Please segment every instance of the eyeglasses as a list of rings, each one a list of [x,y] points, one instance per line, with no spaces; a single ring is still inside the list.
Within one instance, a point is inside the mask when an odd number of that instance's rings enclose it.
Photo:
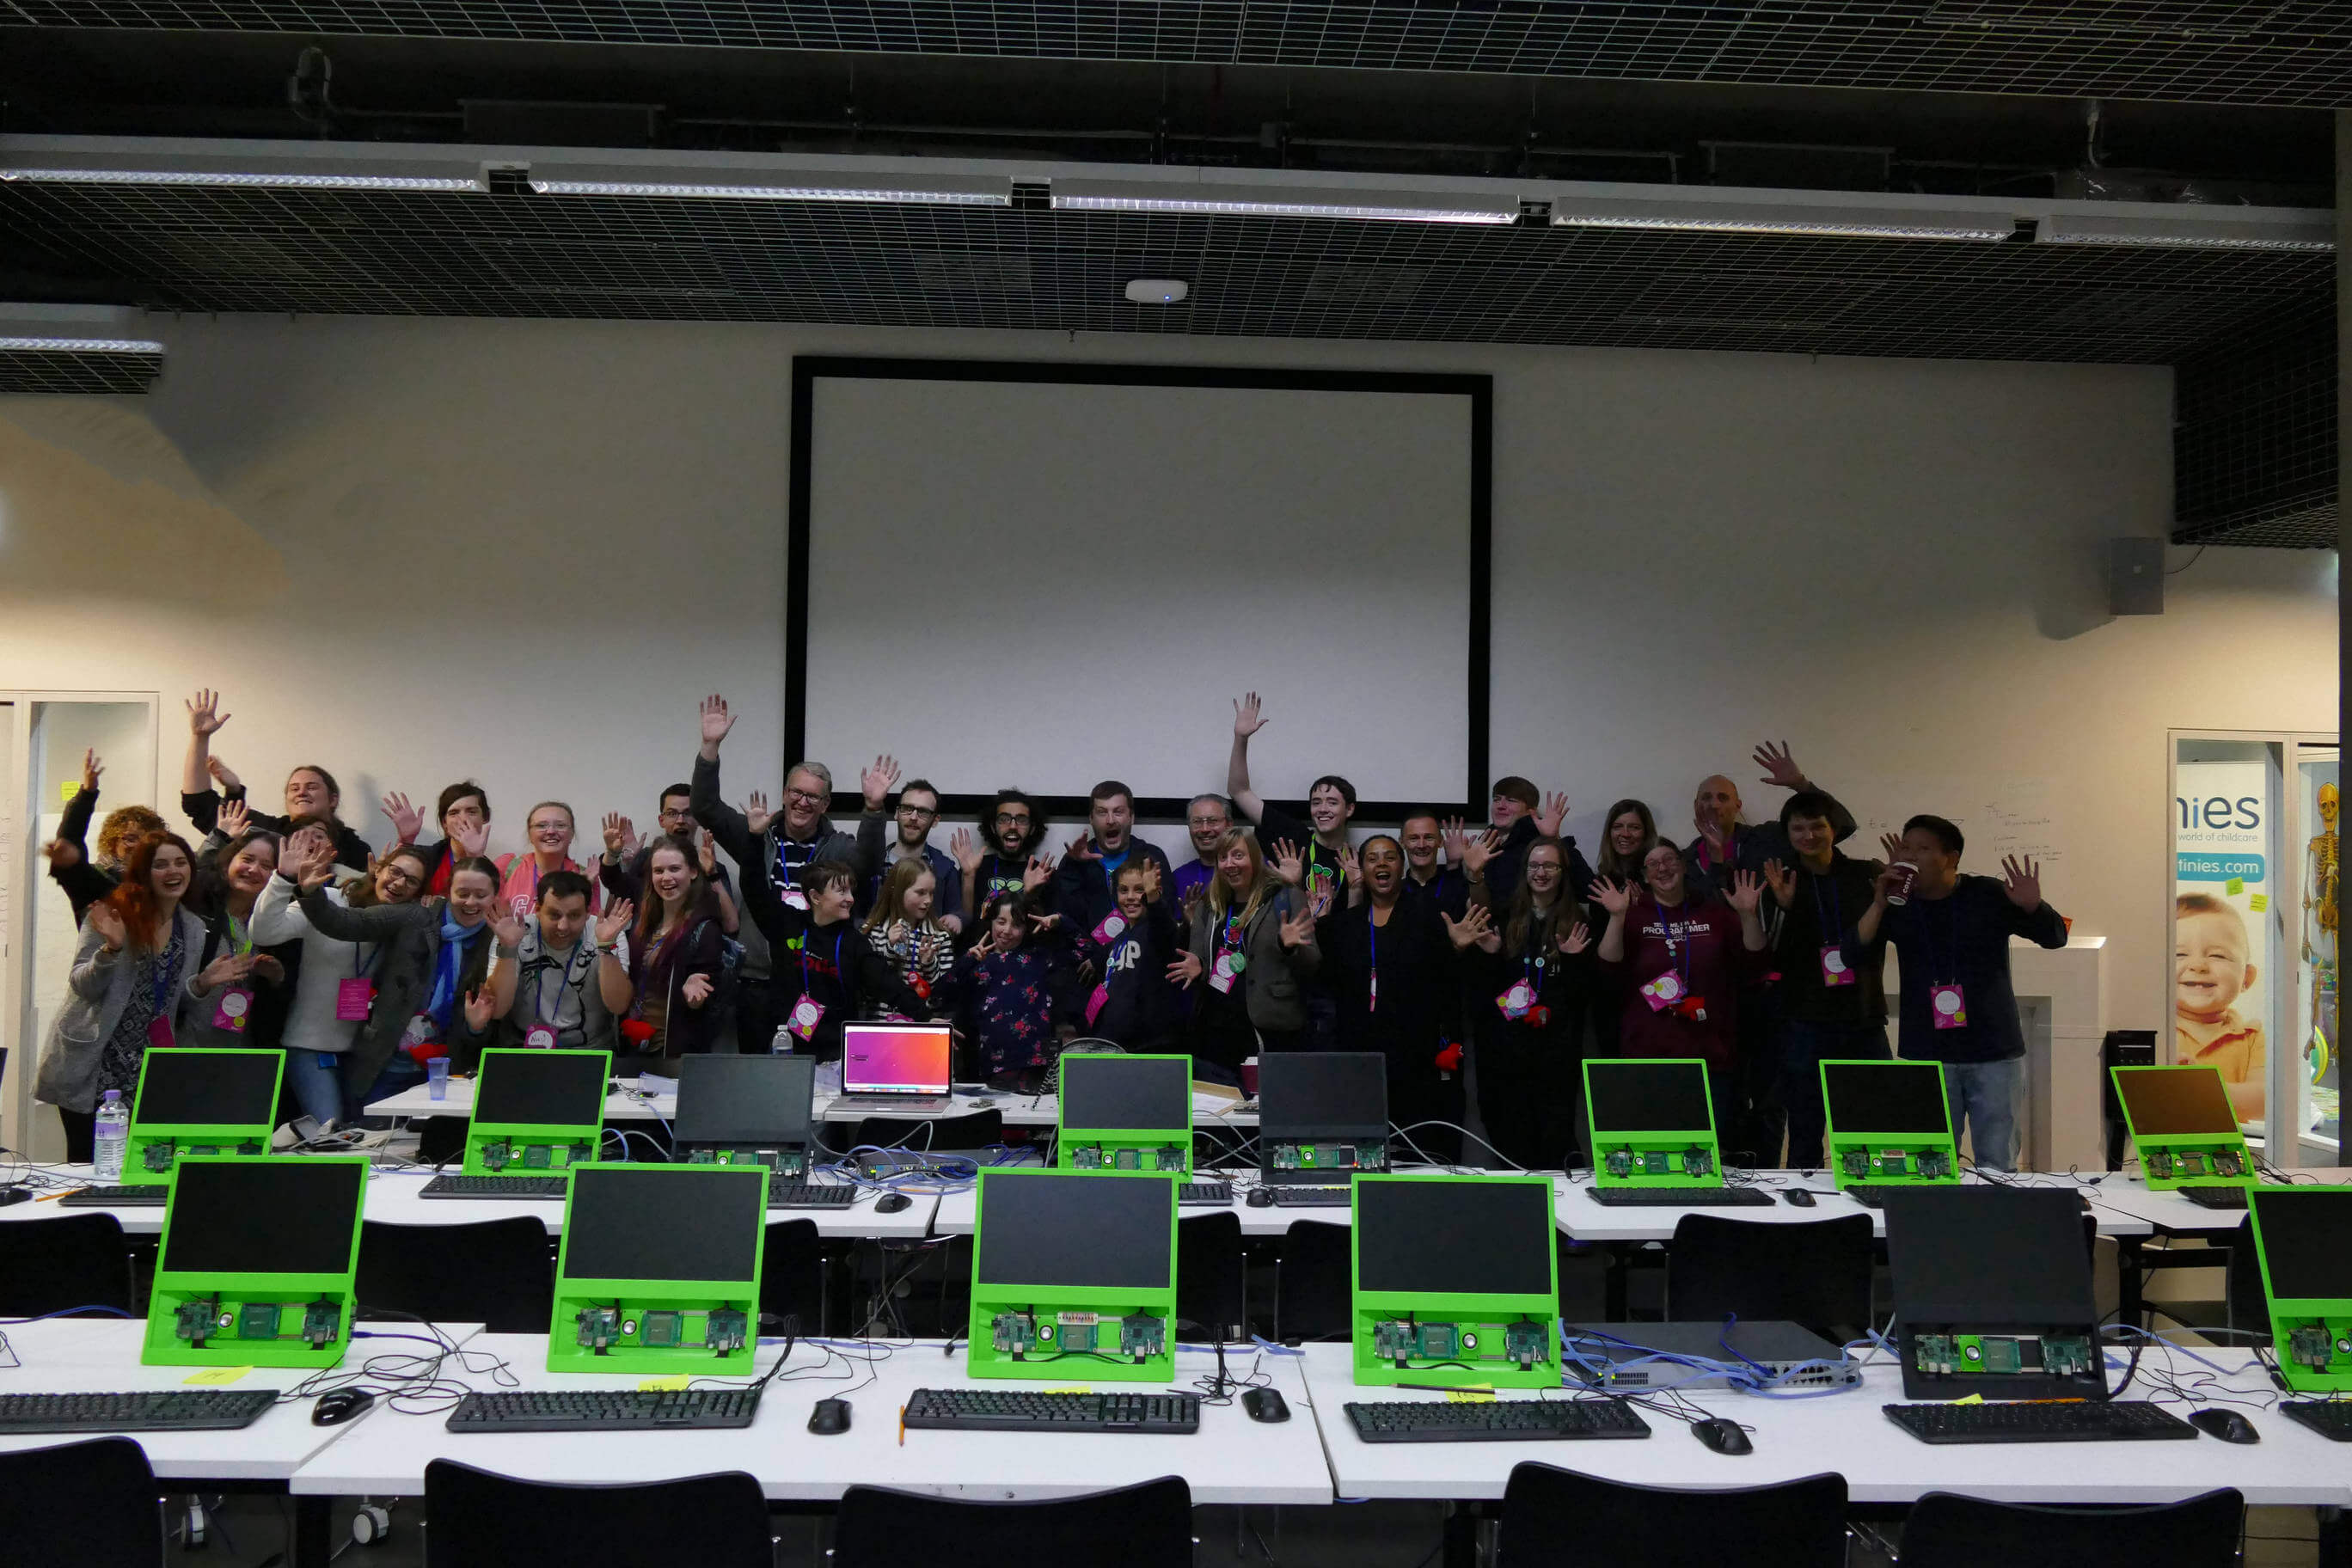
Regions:
[[[994,818],[995,825],[1001,826],[1014,826],[1024,827],[1029,826],[1031,819],[1026,814],[1014,814],[1000,813]]]
[[[923,807],[902,804],[898,808],[899,815],[921,818],[933,819],[940,816],[937,807]]]
[[[805,805],[824,805],[829,797],[824,793],[795,789],[788,789],[785,793],[788,799]]]

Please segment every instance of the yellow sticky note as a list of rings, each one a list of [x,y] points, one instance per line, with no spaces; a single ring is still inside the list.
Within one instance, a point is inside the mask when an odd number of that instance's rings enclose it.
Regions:
[[[1983,1403],[1982,1396],[1975,1394],[1971,1394],[1951,1402],[1956,1405],[1978,1405]]]
[[[69,778],[61,782],[60,796],[63,802],[69,804],[80,790],[80,782],[79,778]]]
[[[2228,895],[2234,896],[2243,893],[2244,889],[2244,883],[2242,879],[2231,878],[2225,884],[2225,891]]]
[[[2257,893],[2250,898],[2249,908],[2252,912],[2265,912],[2268,906],[2267,895]]]
[[[1093,1392],[1090,1385],[1076,1385],[1055,1384],[1045,1391],[1050,1393],[1088,1394]]]
[[[1445,1403],[1452,1404],[1484,1403],[1494,1402],[1496,1395],[1490,1387],[1449,1389],[1445,1395]]]
[[[638,1385],[639,1392],[668,1392],[688,1390],[690,1383],[690,1374],[678,1374],[641,1380]]]
[[[254,1369],[250,1366],[225,1366],[201,1370],[184,1379],[184,1384],[192,1386],[222,1386],[237,1383]]]

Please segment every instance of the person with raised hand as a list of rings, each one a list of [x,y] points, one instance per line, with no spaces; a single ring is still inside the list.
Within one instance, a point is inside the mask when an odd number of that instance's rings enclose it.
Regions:
[[[1693,822],[1697,835],[1685,848],[1686,877],[1717,893],[1728,892],[1728,873],[1740,869],[1759,879],[1765,859],[1792,860],[1795,855],[1779,821],[1752,826],[1744,820],[1744,806],[1736,783],[1718,773],[1701,781],[1694,795]],[[1767,742],[1758,744],[1750,759],[1763,770],[1761,782],[1789,791],[1812,793],[1826,802],[1835,842],[1842,843],[1857,830],[1854,817],[1836,798],[1813,783],[1798,764],[1787,742]]]
[[[788,903],[772,882],[745,874],[746,908],[767,938],[772,956],[769,1002],[781,1031],[791,1036],[793,1050],[829,1061],[840,1058],[844,1022],[869,1019],[885,1011],[917,1022],[929,1017],[929,1006],[872,947],[852,917],[859,874],[846,862],[817,861],[799,872],[803,899]]]
[[[1462,1108],[1461,1081],[1444,1063],[1456,1060],[1463,1032],[1460,982],[1454,952],[1434,900],[1407,891],[1405,850],[1397,837],[1377,833],[1340,858],[1349,900],[1317,921],[1319,975],[1336,1003],[1336,1044],[1341,1050],[1379,1052],[1386,1062],[1391,1120],[1402,1127],[1426,1121],[1459,1123]],[[1458,1135],[1442,1128],[1413,1132],[1415,1142],[1442,1161],[1458,1157]]]
[[[491,809],[484,788],[469,778],[446,785],[438,794],[435,816],[444,838],[421,847],[428,868],[425,892],[444,896],[447,895],[452,866],[460,859],[487,857]],[[379,804],[394,826],[396,846],[417,845],[424,826],[421,816],[403,793],[386,794]]]
[[[887,757],[889,787],[897,787],[897,797],[887,813],[871,809],[861,817],[858,831],[860,849],[871,869],[861,895],[861,911],[876,909],[886,873],[900,861],[918,860],[933,873],[936,894],[932,917],[951,934],[961,932],[965,911],[962,867],[958,857],[930,846],[929,836],[940,821],[940,791],[927,779],[917,778],[897,786],[898,766]]]
[[[1496,780],[1491,791],[1488,835],[1495,847],[1486,872],[1488,901],[1496,908],[1507,908],[1517,885],[1522,862],[1531,844],[1547,839],[1559,843],[1564,855],[1570,894],[1580,901],[1593,875],[1572,837],[1561,832],[1570,807],[1567,795],[1558,792],[1543,796],[1532,782],[1517,774]]]
[[[1320,967],[1313,910],[1298,885],[1305,876],[1304,854],[1293,844],[1271,864],[1255,834],[1237,828],[1228,833],[1217,850],[1217,875],[1189,918],[1188,949],[1169,966],[1168,978],[1191,989],[1193,1002],[1190,1046],[1197,1068],[1236,1081],[1242,1060],[1265,1050],[1302,1048],[1307,1022],[1305,986]]]
[[[1965,840],[1959,827],[1944,817],[1923,814],[1906,820],[1890,862],[1875,878],[1871,903],[1852,920],[1843,944],[1848,967],[1872,973],[1883,967],[1885,943],[1895,944],[1900,978],[1898,1055],[1942,1063],[1955,1138],[1966,1131],[1976,1163],[1990,1170],[2012,1170],[2018,1154],[2017,1127],[2024,1093],[2024,1043],[2011,973],[2010,937],[2020,935],[2046,949],[2063,948],[2068,939],[2065,920],[2042,898],[2040,867],[2029,858],[2004,857],[2001,879],[1959,873]]]
[[[954,954],[953,934],[939,917],[939,881],[926,859],[908,857],[893,863],[861,928],[868,942],[919,996],[928,999],[950,969]]]
[[[1349,824],[1355,813],[1358,794],[1350,782],[1334,773],[1317,778],[1308,788],[1305,821],[1265,799],[1252,787],[1248,753],[1250,739],[1267,723],[1258,694],[1253,690],[1235,700],[1232,746],[1228,761],[1227,793],[1243,816],[1256,827],[1262,842],[1281,839],[1305,845],[1302,889],[1317,917],[1345,900],[1346,893],[1339,868],[1339,853],[1349,847]]]
[[[626,974],[632,990],[618,1030],[637,1068],[674,1077],[678,1058],[709,1051],[719,1032],[723,1014],[724,942],[719,899],[688,837],[664,834],[646,847],[642,903],[626,950]]]
[[[1826,1125],[1819,1064],[1825,1060],[1889,1058],[1882,965],[1849,966],[1843,946],[1846,927],[1873,902],[1876,866],[1850,858],[1836,847],[1828,797],[1802,790],[1783,804],[1780,821],[1796,856],[1793,863],[1768,858],[1763,868],[1776,914],[1770,924],[1773,961],[1782,978],[1775,990],[1779,1098],[1788,1115],[1788,1163],[1794,1168],[1815,1168],[1823,1164]]]
[[[206,959],[204,924],[186,901],[195,876],[194,857],[185,840],[171,833],[151,835],[133,847],[118,886],[88,908],[68,977],[67,997],[51,1024],[35,1083],[35,1099],[57,1106],[65,1129],[68,1163],[89,1161],[95,1110],[106,1090],[118,1090],[131,1103],[146,1050],[179,1045],[184,1018],[194,1007],[194,987],[221,984],[242,971],[234,957]]]
[[[1165,972],[1184,946],[1184,937],[1169,898],[1163,863],[1138,855],[1126,858],[1113,878],[1116,902],[1113,910],[1092,928],[1071,930],[1070,936],[1076,956],[1098,977],[1080,1005],[1081,1032],[1087,1037],[1111,1041],[1131,1051],[1165,1051],[1176,1048],[1181,990],[1169,983]]]
[[[831,772],[814,760],[794,763],[786,773],[781,809],[753,832],[746,814],[720,798],[719,758],[721,746],[736,720],[723,698],[715,693],[702,700],[699,710],[700,742],[691,775],[690,803],[695,820],[715,835],[719,847],[737,866],[746,906],[756,901],[755,885],[799,913],[806,914],[812,906],[803,876],[809,867],[822,860],[845,866],[862,880],[864,862],[855,834],[836,828],[827,814],[833,789]],[[866,782],[867,804],[878,810],[888,784],[869,768]]]
[[[1030,893],[1053,874],[1054,858],[1040,854],[1049,826],[1040,807],[1022,790],[1000,789],[981,814],[976,832],[961,828],[950,837],[950,851],[960,869],[963,892],[963,909],[968,927],[976,922],[987,903],[998,895]],[[1045,877],[1035,874],[1042,866]]]
[[[299,941],[266,941],[256,929],[255,913],[261,895],[275,879],[281,843],[275,835],[248,826],[241,802],[227,802],[222,808],[218,826],[199,848],[197,879],[188,901],[206,925],[206,963],[216,956],[239,958],[241,963],[217,984],[199,984],[183,1044],[216,1047],[280,1048],[301,956]]]
[[[525,816],[526,849],[500,857],[497,863],[501,877],[500,898],[518,921],[530,919],[540,907],[540,889],[545,879],[559,872],[572,873],[588,881],[587,868],[570,857],[576,832],[576,817],[569,804],[550,800],[535,804]],[[603,901],[601,889],[589,880],[589,911],[593,914]]]
[[[88,827],[98,803],[104,763],[93,748],[85,750],[79,788],[65,807],[56,837],[43,847],[49,875],[68,896],[77,927],[81,923],[89,906],[113,890],[131,849],[145,837],[167,830],[163,818],[146,806],[127,805],[110,811],[99,827],[95,858],[87,844]]]
[[[185,702],[191,738],[184,764],[181,809],[200,834],[209,834],[217,826],[219,811],[225,801],[246,801],[245,784],[227,764],[211,753],[212,738],[234,715],[220,711],[218,692],[204,688]],[[338,861],[354,869],[364,869],[373,849],[363,837],[339,819],[340,788],[332,774],[320,765],[304,763],[292,769],[284,785],[284,816],[247,809],[247,826],[282,837],[299,823],[317,820],[330,832]]]
[[[1034,895],[1015,890],[991,893],[974,922],[975,941],[954,960],[943,994],[959,1020],[960,1032],[978,1054],[980,1069],[991,1087],[1035,1093],[1042,1089],[1060,1048],[1054,1016],[1055,976],[1072,963],[1070,945],[1062,939],[1061,921],[1034,909]]]
[[[635,910],[628,900],[619,900],[598,915],[590,908],[593,888],[583,873],[568,868],[549,873],[538,885],[536,901],[527,922],[509,928],[502,919],[498,930],[499,966],[514,970],[513,997],[503,1014],[499,1043],[528,1047],[623,1051],[617,1020],[629,1010],[634,997],[633,967],[625,936]],[[502,898],[501,916],[511,918]]]
[[[1768,944],[1759,912],[1762,882],[1741,869],[1731,873],[1727,896],[1686,879],[1683,854],[1669,843],[1660,843],[1644,860],[1644,885],[1638,889],[1596,879],[1591,895],[1608,919],[1596,950],[1604,978],[1628,995],[1621,1012],[1617,1052],[1627,1057],[1701,1058],[1706,1061],[1717,1129],[1726,1159],[1750,1165],[1777,1156],[1778,1150],[1748,1149],[1734,1142],[1739,1107],[1737,1060],[1741,982],[1756,969]]]
[[[1473,1027],[1481,1121],[1498,1152],[1529,1169],[1563,1169],[1577,1163],[1584,1142],[1580,1110],[1585,1025],[1596,983],[1592,934],[1582,906],[1569,893],[1564,847],[1541,837],[1527,847],[1520,880],[1498,925],[1485,907],[1472,905],[1463,922],[1449,922],[1447,933],[1460,952]]]
[[[604,850],[598,864],[598,881],[608,899],[627,899],[644,907],[648,901],[645,891],[647,865],[655,847],[665,837],[687,849],[691,868],[698,868],[710,893],[719,930],[725,937],[735,937],[740,930],[740,910],[725,868],[718,863],[714,836],[696,824],[690,806],[690,785],[682,782],[665,788],[657,798],[657,835],[641,841],[629,816],[616,812],[606,812],[600,825]]]
[[[1162,901],[1174,882],[1173,871],[1160,847],[1135,837],[1132,792],[1119,780],[1104,780],[1090,791],[1089,832],[1074,837],[1066,850],[1051,888],[1051,909],[1066,917],[1075,936],[1095,932],[1115,909],[1114,879],[1124,866],[1139,859],[1155,868]]]

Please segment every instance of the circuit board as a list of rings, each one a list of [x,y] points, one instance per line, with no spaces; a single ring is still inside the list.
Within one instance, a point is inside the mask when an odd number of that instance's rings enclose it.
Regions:
[[[1438,1322],[1391,1320],[1373,1324],[1374,1355],[1405,1371],[1414,1363],[1496,1363],[1526,1369],[1548,1360],[1549,1338],[1547,1325],[1537,1322]]]
[[[1853,1147],[1840,1150],[1838,1157],[1843,1174],[1858,1181],[1883,1181],[1913,1178],[1927,1180],[1948,1180],[1954,1174],[1951,1153],[1941,1148],[1913,1150],[1891,1147]]]
[[[634,1310],[623,1303],[580,1308],[575,1316],[576,1344],[602,1355],[616,1349],[656,1349],[704,1352],[719,1356],[743,1349],[749,1341],[749,1314],[735,1309],[690,1310],[653,1308]]]
[[[2067,1377],[2099,1375],[2098,1352],[2090,1339],[2077,1335],[2009,1334],[1998,1335],[1923,1333],[1914,1336],[1914,1364],[1920,1373],[1937,1376],[1982,1374]]]
[[[1642,1150],[1622,1147],[1605,1152],[1602,1166],[1611,1176],[1635,1178],[1645,1176],[1706,1176],[1717,1169],[1712,1151],[1701,1145],[1693,1145],[1678,1151],[1665,1148]]]
[[[2187,1149],[2157,1149],[2145,1152],[2143,1161],[2147,1175],[2160,1180],[2191,1180],[2200,1178],[2241,1179],[2250,1174],[2245,1152],[2234,1147],[2219,1147],[2207,1150]]]
[[[334,1342],[343,1323],[341,1305],[324,1299],[308,1301],[240,1301],[214,1296],[184,1300],[173,1308],[173,1331],[177,1339],[194,1348],[204,1348],[216,1342],[289,1342],[319,1349]]]
[[[1380,1173],[1389,1170],[1386,1141],[1377,1143],[1276,1143],[1271,1152],[1271,1168],[1278,1172],[1353,1172]]]
[[[797,1178],[807,1174],[809,1162],[805,1151],[795,1148],[730,1150],[697,1149],[688,1154],[686,1163],[707,1165],[763,1165],[774,1175]]]
[[[483,1143],[478,1152],[481,1164],[488,1173],[497,1173],[510,1168],[526,1172],[566,1170],[572,1165],[589,1163],[594,1156],[593,1146],[583,1142],[554,1143],[518,1143],[494,1142]]]
[[[1107,1314],[1091,1310],[1073,1310],[1057,1311],[1006,1311],[994,1315],[991,1341],[994,1350],[1018,1360],[1071,1355],[1117,1356],[1137,1363],[1167,1352],[1167,1321],[1152,1314]]]
[[[1079,1170],[1171,1173],[1180,1173],[1189,1171],[1189,1149],[1173,1146],[1152,1148],[1089,1146],[1074,1147],[1069,1152],[1070,1168]]]

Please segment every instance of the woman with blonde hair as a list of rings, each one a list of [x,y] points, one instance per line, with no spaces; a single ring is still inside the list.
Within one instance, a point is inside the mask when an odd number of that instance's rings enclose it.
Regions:
[[[1319,968],[1313,909],[1298,889],[1306,869],[1299,847],[1279,841],[1269,862],[1251,831],[1234,828],[1219,842],[1213,876],[1191,915],[1188,950],[1169,966],[1168,978],[1194,994],[1191,1048],[1198,1069],[1235,1076],[1244,1058],[1265,1051],[1302,1047],[1307,1020],[1304,984]]]

